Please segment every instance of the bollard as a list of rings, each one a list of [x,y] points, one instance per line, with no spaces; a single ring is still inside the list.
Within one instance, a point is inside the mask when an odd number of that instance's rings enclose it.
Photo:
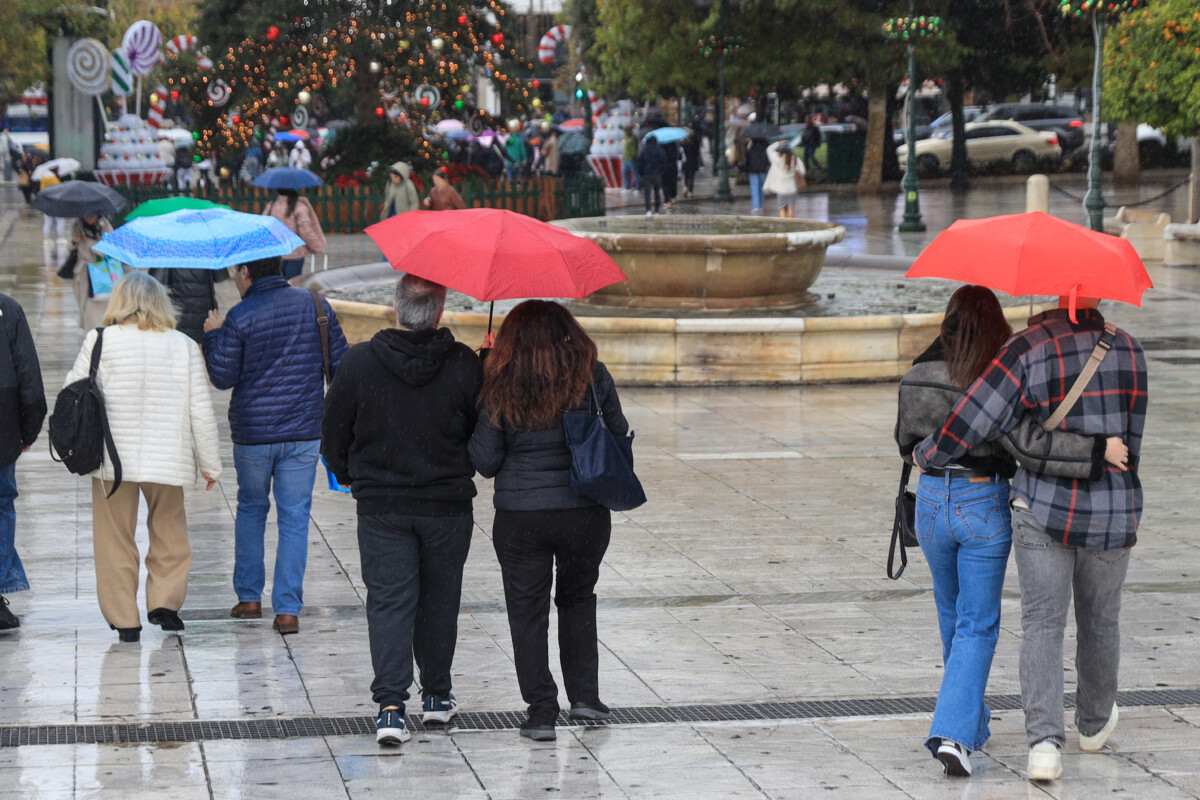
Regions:
[[[1026,192],[1026,212],[1040,211],[1049,214],[1049,181],[1047,175],[1037,174],[1031,176],[1027,179]]]

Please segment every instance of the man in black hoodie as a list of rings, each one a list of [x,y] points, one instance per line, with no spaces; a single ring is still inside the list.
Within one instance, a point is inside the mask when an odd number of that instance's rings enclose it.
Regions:
[[[473,469],[466,449],[477,419],[476,400],[483,380],[480,360],[468,346],[456,342],[448,329],[438,329],[446,294],[445,287],[408,274],[398,282],[395,297],[397,328],[381,331],[368,342],[353,346],[343,358],[325,400],[321,451],[340,484],[350,486],[358,507],[358,533],[363,579],[368,590],[367,615],[374,673],[373,698],[380,706],[376,742],[396,745],[411,738],[403,720],[416,657],[420,675],[424,722],[448,722],[459,710],[451,689],[451,665],[455,649],[462,576],[472,530]]]
[[[10,630],[19,627],[19,620],[8,608],[8,602],[4,595],[29,589],[24,568],[15,548],[16,515],[14,502],[17,496],[16,462],[22,453],[29,450],[39,433],[47,410],[40,366],[31,332],[22,308],[16,300],[0,292],[0,630]]]

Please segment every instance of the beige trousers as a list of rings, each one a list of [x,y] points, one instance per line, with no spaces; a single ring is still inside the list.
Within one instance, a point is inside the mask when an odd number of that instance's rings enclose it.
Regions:
[[[135,539],[140,494],[146,497],[148,509],[149,548],[145,561],[148,574],[146,589],[147,610],[166,608],[177,612],[184,602],[191,561],[182,487],[151,483],[123,482],[111,498],[106,498],[105,484],[95,477],[92,482],[94,553],[98,598],[103,617],[115,628],[137,628],[141,625],[137,602],[139,555]]]

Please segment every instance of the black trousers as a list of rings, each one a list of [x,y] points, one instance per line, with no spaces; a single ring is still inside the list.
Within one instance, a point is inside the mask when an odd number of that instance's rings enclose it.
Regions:
[[[371,655],[375,676],[372,686],[373,698],[380,706],[396,705],[403,711],[413,679],[414,657],[420,673],[422,696],[444,696],[452,690],[451,668],[456,644],[463,568],[469,549],[473,521],[472,514],[435,517],[389,513],[358,515],[358,535],[363,579],[368,591],[366,607]]]
[[[642,175],[641,178],[646,210],[652,211],[651,200],[653,194],[653,211],[659,211],[663,200],[663,189],[662,174],[658,175]]]
[[[530,720],[537,724],[552,724],[559,711],[558,688],[549,668],[548,637],[551,584],[555,582],[554,602],[558,610],[558,636],[563,680],[569,702],[599,702],[596,597],[594,592],[600,566],[611,536],[610,510],[599,506],[576,509],[518,512],[496,511],[493,529],[493,542],[501,568],[518,680],[524,701],[528,704]]]

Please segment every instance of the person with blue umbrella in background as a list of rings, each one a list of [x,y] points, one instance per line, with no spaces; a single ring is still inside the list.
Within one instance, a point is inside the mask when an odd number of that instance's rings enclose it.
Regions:
[[[283,258],[283,277],[289,281],[299,276],[303,271],[305,257],[311,254],[324,255],[326,251],[326,240],[317,214],[307,199],[299,196],[299,190],[322,185],[322,180],[308,169],[293,167],[267,169],[252,182],[254,186],[277,190],[278,194],[264,209],[262,213],[280,220],[304,242]]]

